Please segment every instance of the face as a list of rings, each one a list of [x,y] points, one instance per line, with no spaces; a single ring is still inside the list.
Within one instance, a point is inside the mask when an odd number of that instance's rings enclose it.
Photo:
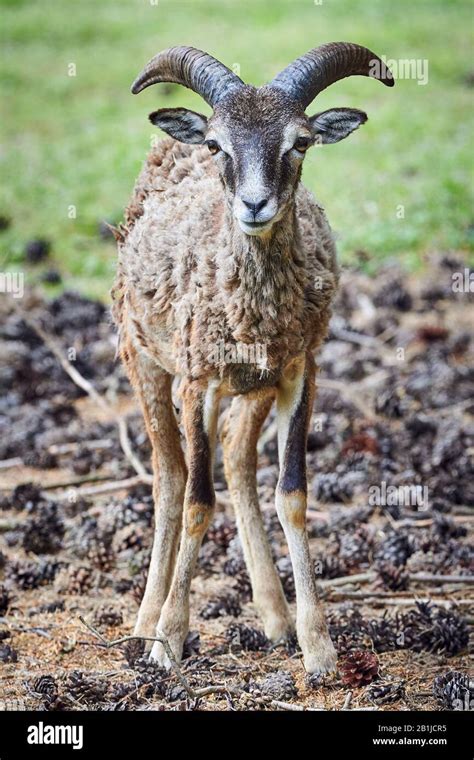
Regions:
[[[302,110],[283,93],[267,88],[246,87],[229,96],[215,111],[208,123],[204,141],[212,155],[224,184],[234,217],[243,232],[249,235],[266,235],[274,223],[283,216],[291,201],[300,176],[305,152],[313,144],[313,133],[308,119]]]
[[[149,115],[151,122],[179,141],[207,145],[222,179],[233,215],[244,234],[266,236],[273,226],[288,210],[301,174],[302,163],[307,149],[316,142],[320,144],[340,142],[367,120],[366,114],[356,109],[336,108],[308,117],[298,103],[281,90],[267,86],[257,89],[250,86],[244,86],[230,93],[218,104],[209,120],[205,116],[183,108],[161,109]]]

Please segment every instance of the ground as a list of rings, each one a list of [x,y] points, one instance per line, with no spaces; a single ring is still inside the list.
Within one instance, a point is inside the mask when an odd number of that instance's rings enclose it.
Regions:
[[[148,468],[149,449],[140,415],[115,356],[115,338],[105,306],[68,291],[49,302],[39,293],[28,293],[19,310],[3,300],[0,333],[0,490],[0,705],[7,709],[188,709],[211,710],[339,709],[418,710],[457,709],[474,698],[469,678],[468,634],[472,619],[472,472],[468,454],[472,449],[472,293],[455,285],[466,264],[461,255],[450,254],[431,261],[426,274],[408,276],[395,266],[386,266],[372,279],[355,267],[345,272],[328,339],[320,355],[319,389],[308,442],[309,505],[308,527],[317,580],[339,656],[338,672],[319,681],[307,678],[294,641],[273,649],[265,639],[255,612],[218,451],[215,473],[217,514],[203,546],[191,596],[191,633],[181,671],[191,686],[186,690],[175,671],[169,675],[149,665],[139,646],[126,643],[108,648],[80,619],[111,641],[131,634],[145,580],[152,533],[152,502],[149,485],[140,484],[118,441],[116,419],[126,419],[133,450]],[[294,587],[287,549],[272,503],[277,470],[273,415],[261,437],[258,481],[263,513],[278,570],[294,613]],[[51,340],[109,404],[103,409],[68,377],[51,352]],[[397,501],[386,497],[387,486],[409,488]],[[201,697],[194,691],[214,684],[223,688]],[[451,670],[458,675],[439,680]]]

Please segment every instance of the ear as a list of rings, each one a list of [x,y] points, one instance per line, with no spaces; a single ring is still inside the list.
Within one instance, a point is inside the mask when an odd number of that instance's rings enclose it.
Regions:
[[[312,126],[314,135],[316,135],[316,143],[328,144],[337,142],[345,138],[362,124],[366,122],[368,117],[365,113],[357,109],[340,108],[336,108],[322,112],[310,117],[310,122]]]
[[[174,109],[161,109],[150,114],[149,119],[152,123],[164,131],[176,140],[186,143],[193,143],[198,144],[203,143],[207,127],[207,118],[203,115],[184,108],[176,108]]]

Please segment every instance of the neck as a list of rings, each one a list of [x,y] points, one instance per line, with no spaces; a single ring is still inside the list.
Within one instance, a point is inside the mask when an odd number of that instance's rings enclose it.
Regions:
[[[227,321],[234,340],[246,343],[265,342],[270,352],[272,345],[280,344],[283,335],[287,342],[301,341],[302,331],[301,318],[307,277],[300,246],[295,214],[294,200],[282,218],[275,223],[266,236],[249,236],[242,232],[228,209],[227,227],[230,231],[230,256],[228,248],[224,259],[218,262],[219,279],[224,289]]]

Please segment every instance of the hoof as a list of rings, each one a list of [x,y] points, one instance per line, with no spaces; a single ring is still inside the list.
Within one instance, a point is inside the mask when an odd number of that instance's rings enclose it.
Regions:
[[[325,639],[320,639],[317,646],[314,646],[309,650],[302,647],[304,658],[304,665],[307,672],[311,677],[311,682],[316,682],[318,678],[333,672],[336,670],[337,660],[337,653],[331,640],[329,638]]]

